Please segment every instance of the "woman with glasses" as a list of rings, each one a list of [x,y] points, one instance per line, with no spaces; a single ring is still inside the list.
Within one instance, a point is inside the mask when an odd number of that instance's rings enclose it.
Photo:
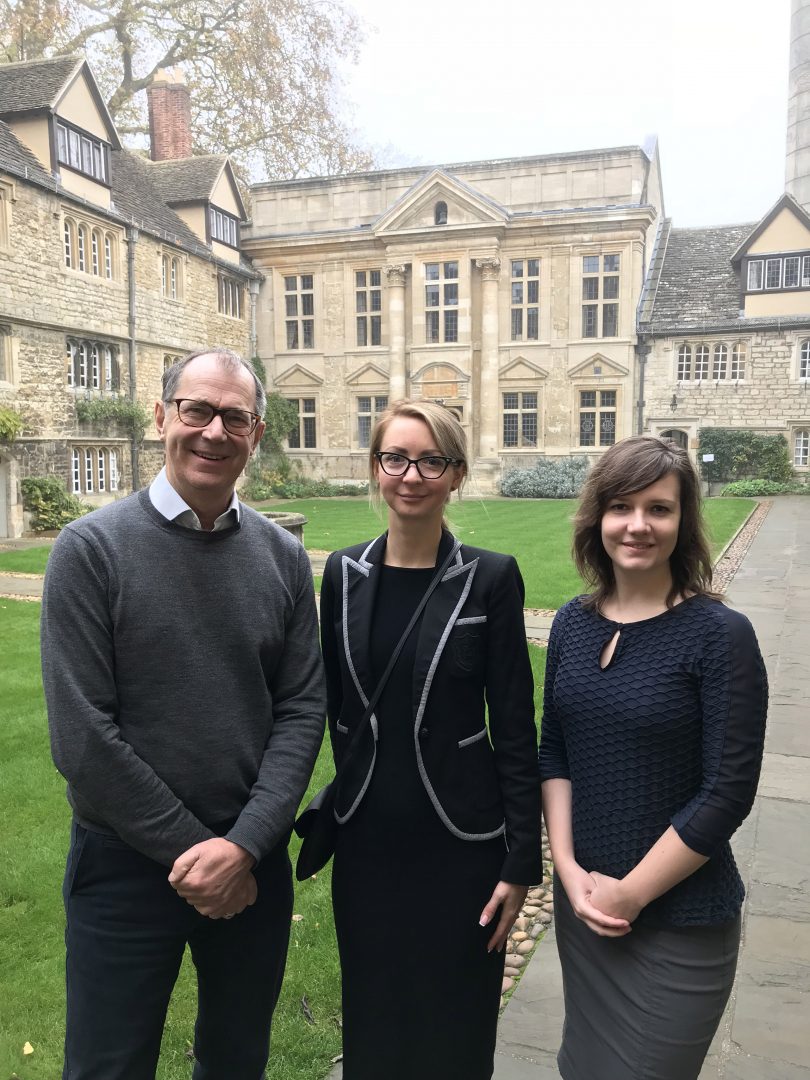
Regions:
[[[541,877],[538,784],[532,678],[523,620],[524,587],[515,559],[462,544],[447,529],[443,511],[453,491],[460,491],[468,469],[464,431],[453,413],[432,401],[401,401],[379,418],[370,437],[371,488],[387,505],[388,530],[378,538],[331,554],[325,569],[321,595],[322,642],[327,676],[329,730],[337,764],[352,745],[341,778],[335,812],[340,824],[333,871],[333,900],[343,979],[344,1080],[489,1080],[492,1074],[505,940],[528,890]],[[435,574],[451,558],[408,638],[366,727],[352,740],[387,662]]]
[[[754,632],[745,616],[725,606],[711,590],[712,563],[702,527],[698,478],[686,451],[667,439],[638,435],[612,446],[590,471],[573,528],[576,567],[594,590],[569,602],[556,615],[549,640],[540,756],[544,810],[555,869],[555,926],[563,975],[565,1022],[558,1062],[563,1080],[696,1080],[729,996],[736,968],[743,887],[728,840],[752,807],[762,758],[768,683]]]

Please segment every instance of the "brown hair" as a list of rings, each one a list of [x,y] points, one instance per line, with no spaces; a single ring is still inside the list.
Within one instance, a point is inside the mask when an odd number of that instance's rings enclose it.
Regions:
[[[369,472],[370,496],[373,503],[378,506],[380,501],[379,486],[376,476],[376,454],[380,451],[387,428],[391,421],[400,416],[422,420],[430,431],[439,454],[460,462],[462,477],[458,489],[459,497],[468,470],[466,435],[455,413],[450,409],[433,401],[402,399],[392,404],[376,421],[371,432],[369,452]]]
[[[711,591],[712,563],[702,518],[699,479],[687,452],[671,440],[649,435],[641,435],[628,438],[612,446],[592,468],[584,484],[574,521],[573,556],[579,574],[595,590],[585,600],[585,606],[596,608],[611,594],[615,586],[613,564],[604,548],[601,537],[601,520],[610,499],[641,491],[667,475],[674,474],[679,478],[681,516],[676,546],[670,558],[672,586],[666,598],[667,607],[672,607],[676,598],[694,594],[717,595]]]

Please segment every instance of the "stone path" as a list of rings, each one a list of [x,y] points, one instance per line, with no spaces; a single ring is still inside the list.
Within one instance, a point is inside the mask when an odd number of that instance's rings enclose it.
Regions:
[[[735,989],[699,1080],[810,1080],[810,768],[810,665],[807,658],[810,627],[810,497],[777,498],[728,589],[729,601],[752,619],[768,669],[771,691],[766,751],[758,797],[751,815],[735,836],[734,849],[749,894],[744,911],[743,940]],[[501,1019],[494,1080],[554,1080],[559,1077],[555,1061],[562,1023],[562,988],[553,929],[538,947]]]

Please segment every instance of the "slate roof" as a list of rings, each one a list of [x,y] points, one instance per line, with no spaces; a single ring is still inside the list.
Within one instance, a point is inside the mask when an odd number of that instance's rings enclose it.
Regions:
[[[66,82],[84,62],[84,58],[77,56],[64,56],[55,58],[0,65],[0,115],[51,108],[58,98]]]
[[[56,182],[50,173],[46,171],[35,156],[16,136],[4,122],[0,120],[0,168],[23,179],[27,179],[56,191]]]
[[[227,161],[226,155],[209,155],[196,157],[155,162],[150,162],[148,166],[152,174],[152,180],[155,187],[161,194],[165,202],[170,205],[208,201],[224,165]]]

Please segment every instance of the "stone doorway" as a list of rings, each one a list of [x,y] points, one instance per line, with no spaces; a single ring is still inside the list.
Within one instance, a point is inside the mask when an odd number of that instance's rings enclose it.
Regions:
[[[677,444],[682,449],[688,449],[689,442],[688,435],[685,431],[678,429],[668,429],[659,433],[661,438],[669,439]]]

